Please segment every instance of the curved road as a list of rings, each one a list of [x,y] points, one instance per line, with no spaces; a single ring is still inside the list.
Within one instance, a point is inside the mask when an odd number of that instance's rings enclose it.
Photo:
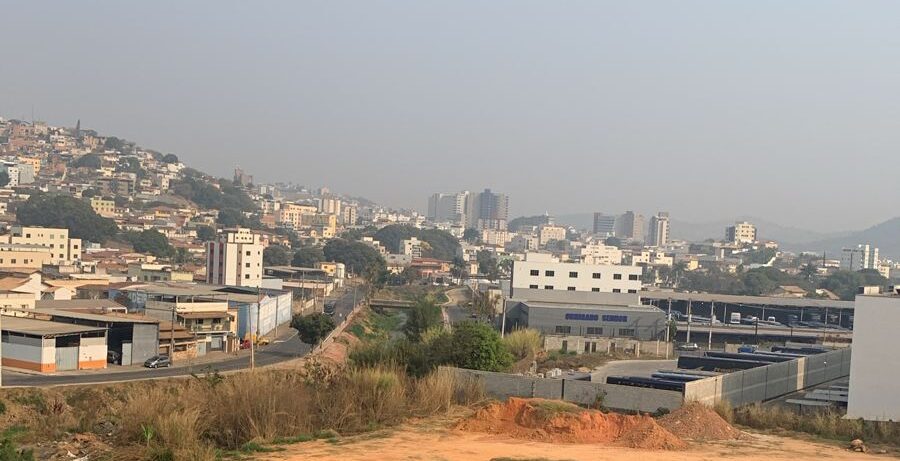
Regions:
[[[180,365],[176,362],[175,367],[158,369],[137,368],[132,371],[106,371],[92,372],[88,371],[58,375],[42,375],[21,373],[4,369],[2,373],[2,387],[51,386],[58,385],[89,384],[188,376],[194,373],[203,373],[209,371],[232,371],[250,368],[249,355],[214,362],[210,362],[192,365]],[[267,346],[260,347],[256,353],[256,366],[270,365],[301,357],[309,353],[309,345],[302,343],[295,333],[288,340],[275,341]],[[336,323],[338,323],[352,311],[354,294],[353,290],[349,290],[335,300]]]

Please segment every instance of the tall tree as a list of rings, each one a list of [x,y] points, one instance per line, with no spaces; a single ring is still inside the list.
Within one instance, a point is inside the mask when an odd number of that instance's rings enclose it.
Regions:
[[[68,229],[71,237],[101,243],[106,241],[118,232],[118,228],[114,221],[97,215],[88,203],[70,196],[64,195],[38,193],[32,196],[25,202],[19,205],[16,210],[17,221],[21,224],[27,226],[55,227]]]
[[[263,264],[266,266],[283,266],[288,265],[291,261],[291,254],[283,245],[270,245],[263,250]]]

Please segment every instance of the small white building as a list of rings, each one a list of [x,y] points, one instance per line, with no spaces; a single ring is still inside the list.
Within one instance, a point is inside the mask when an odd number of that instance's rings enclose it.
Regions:
[[[517,289],[578,291],[583,292],[620,293],[637,293],[641,290],[642,284],[641,277],[642,267],[615,265],[601,265],[561,262],[550,254],[540,253],[527,253],[524,261],[515,261],[513,265],[511,285],[513,292]]]

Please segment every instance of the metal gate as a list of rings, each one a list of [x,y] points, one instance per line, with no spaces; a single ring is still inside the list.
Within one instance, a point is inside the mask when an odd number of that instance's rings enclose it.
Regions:
[[[197,356],[205,356],[207,352],[207,344],[209,344],[205,341],[201,341],[197,342]]]
[[[223,341],[223,336],[211,336],[211,342],[208,348],[213,351],[219,351],[223,350],[224,346]]]
[[[76,347],[56,347],[56,371],[77,370],[78,368],[79,347],[75,346]]]
[[[132,364],[132,343],[128,342],[122,342],[122,347],[121,366],[127,366]]]

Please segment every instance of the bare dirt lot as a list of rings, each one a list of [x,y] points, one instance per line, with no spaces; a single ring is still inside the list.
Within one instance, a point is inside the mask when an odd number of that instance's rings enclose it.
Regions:
[[[393,431],[383,431],[362,436],[342,439],[338,442],[316,441],[286,447],[285,451],[261,455],[260,459],[271,461],[332,460],[351,461],[406,460],[488,461],[493,459],[559,461],[567,460],[664,461],[686,461],[726,459],[738,461],[766,461],[779,460],[802,461],[880,459],[896,459],[886,455],[852,453],[838,446],[770,435],[750,434],[740,440],[712,442],[692,442],[683,450],[647,450],[596,444],[530,442],[501,435],[477,433],[453,429],[453,420],[410,423]]]

